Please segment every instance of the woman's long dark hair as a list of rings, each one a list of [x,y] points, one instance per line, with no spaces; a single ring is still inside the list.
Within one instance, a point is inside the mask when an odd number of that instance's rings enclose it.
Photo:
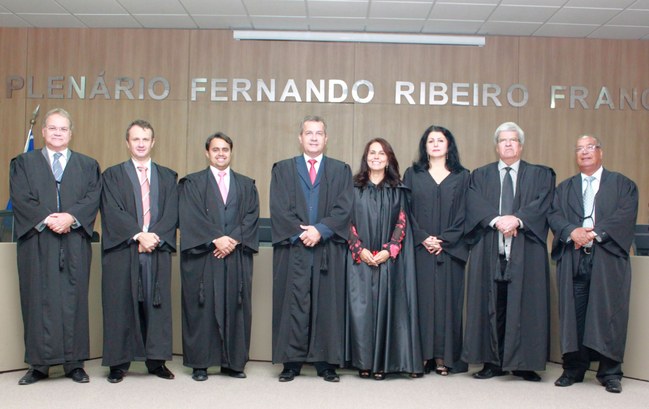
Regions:
[[[398,161],[390,144],[384,138],[375,138],[366,143],[360,165],[360,169],[354,176],[353,180],[355,186],[366,187],[369,181],[370,170],[367,161],[370,146],[374,143],[379,143],[386,154],[388,161],[388,163],[384,179],[379,183],[378,187],[383,187],[386,183],[388,186],[395,187],[401,183]]]
[[[428,137],[431,132],[439,132],[443,134],[448,142],[448,146],[446,162],[446,169],[453,173],[459,172],[466,169],[461,164],[456,142],[452,132],[442,126],[432,125],[424,131],[424,132],[419,141],[419,151],[418,160],[413,163],[413,167],[418,171],[425,171],[429,169],[429,160],[426,148]]]

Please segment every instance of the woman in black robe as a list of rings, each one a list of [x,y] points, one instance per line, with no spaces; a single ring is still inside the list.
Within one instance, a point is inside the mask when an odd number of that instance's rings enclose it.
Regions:
[[[425,130],[419,142],[419,158],[404,174],[404,184],[411,189],[412,224],[417,280],[421,341],[426,374],[434,369],[436,373],[444,376],[451,372],[467,372],[467,364],[460,360],[462,348],[462,315],[464,299],[464,272],[469,249],[463,238],[465,211],[465,197],[470,174],[461,164],[455,138],[447,128],[433,125]]]
[[[350,250],[347,265],[347,344],[346,353],[349,364],[359,370],[359,375],[364,378],[384,379],[386,373],[408,373],[415,377],[421,376],[423,370],[417,314],[417,295],[412,238],[407,214],[407,189],[401,184],[398,163],[390,144],[382,138],[376,138],[367,143],[361,162],[360,170],[354,177],[354,204],[349,244]]]

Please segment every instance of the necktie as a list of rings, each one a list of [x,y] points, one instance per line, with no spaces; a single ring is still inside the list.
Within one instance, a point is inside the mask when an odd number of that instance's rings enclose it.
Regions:
[[[150,186],[149,181],[147,175],[147,167],[142,166],[137,168],[139,171],[139,179],[141,190],[142,197],[143,217],[143,227],[148,228],[150,221],[151,216],[150,211]]]
[[[58,152],[53,153],[53,158],[52,169],[55,180],[60,183],[63,173],[63,169],[60,160],[62,153]]]
[[[218,183],[219,189],[224,203],[226,203],[228,194],[228,188],[226,185],[225,178],[226,172],[222,171],[218,173],[219,178]]]
[[[589,176],[585,178],[586,183],[586,187],[583,194],[584,218],[582,225],[584,227],[593,227],[594,225],[593,215],[594,209],[594,198],[595,194],[592,185],[592,181],[596,178],[593,176]]]
[[[310,165],[309,172],[310,179],[313,186],[315,183],[316,177],[317,175],[315,167],[315,163],[318,162],[314,159],[307,160]]]
[[[505,167],[506,173],[502,182],[501,201],[501,215],[509,215],[513,214],[513,206],[514,196],[513,181],[510,172],[513,169],[510,167]]]

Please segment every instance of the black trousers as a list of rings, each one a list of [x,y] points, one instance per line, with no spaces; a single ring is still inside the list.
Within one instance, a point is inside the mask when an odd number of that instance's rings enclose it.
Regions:
[[[314,362],[313,364],[316,370],[318,375],[321,375],[324,371],[328,369],[335,370],[336,366],[328,363],[324,361],[320,361],[318,362]],[[300,373],[303,363],[304,362],[288,362],[283,364],[285,370],[289,369],[293,370],[298,373]]]
[[[597,378],[603,385],[607,380],[616,379],[620,380],[623,374],[621,366],[621,362],[615,361],[583,345],[583,341],[591,280],[591,261],[592,254],[586,254],[581,252],[580,268],[578,273],[573,279],[573,292],[575,307],[579,350],[574,352],[567,353],[563,355],[563,366],[564,374],[573,378],[579,381],[583,380],[584,374],[589,367],[592,360],[599,360],[599,365],[597,373]]]

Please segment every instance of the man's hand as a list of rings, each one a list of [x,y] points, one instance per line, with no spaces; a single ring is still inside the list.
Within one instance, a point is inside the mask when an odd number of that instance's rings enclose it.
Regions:
[[[495,224],[495,227],[502,233],[504,237],[508,238],[517,236],[517,230],[520,226],[518,218],[514,216],[510,215],[504,215],[506,216],[501,216]]]
[[[592,241],[596,236],[595,232],[594,232],[592,227],[580,227],[575,229],[571,232],[570,237],[574,243],[575,249],[579,249]]]
[[[160,242],[160,240],[156,233],[149,232],[141,232],[138,236],[137,240],[139,244],[138,247],[138,251],[141,253],[149,253],[153,252]]]
[[[46,224],[49,229],[58,234],[66,234],[70,232],[71,226],[74,222],[74,217],[68,213],[54,213],[49,215],[46,221]]]
[[[307,247],[314,247],[321,239],[321,235],[319,231],[313,226],[309,225],[299,225],[304,230],[299,237],[302,241],[303,244]]]
[[[214,257],[219,258],[224,258],[233,252],[236,247],[239,243],[234,239],[228,236],[222,236],[212,241],[216,248],[213,253]]]

